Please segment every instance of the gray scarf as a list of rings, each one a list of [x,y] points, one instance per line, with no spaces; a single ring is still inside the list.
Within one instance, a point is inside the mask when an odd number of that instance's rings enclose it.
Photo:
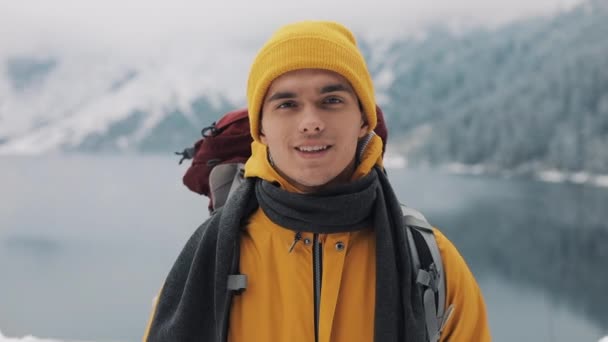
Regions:
[[[367,227],[374,227],[376,235],[376,275],[375,342],[426,342],[426,334],[423,307],[419,288],[415,286],[400,205],[382,169],[375,168],[370,174],[359,180],[315,194],[300,194],[288,192],[268,182],[258,179],[249,179],[231,196],[226,205],[202,225],[193,235],[184,248],[170,272],[160,295],[148,335],[148,342],[226,341],[232,292],[227,290],[228,275],[238,273],[239,247],[239,234],[247,219],[258,205],[272,221],[288,229],[317,233],[329,233],[355,231]]]
[[[404,228],[402,224],[402,213],[400,205],[385,175],[379,168],[375,168],[370,174],[356,181],[334,187],[328,190],[311,194],[300,194],[286,191],[266,181],[258,180],[256,187],[256,196],[260,206],[265,213],[274,223],[291,230],[323,234],[355,231],[367,227],[374,227],[376,235],[376,288],[381,290],[376,292],[375,323],[375,341],[425,341],[424,311],[418,287],[414,285],[409,252]]]

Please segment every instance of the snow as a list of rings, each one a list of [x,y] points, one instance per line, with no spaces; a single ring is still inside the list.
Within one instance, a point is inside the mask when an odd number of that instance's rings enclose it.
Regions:
[[[600,174],[595,174],[587,172],[579,172],[571,173],[552,169],[535,172],[535,178],[541,181],[551,183],[563,183],[584,184],[599,187],[608,187],[608,175]],[[490,171],[483,164],[469,165],[458,163],[451,163],[444,166],[444,168],[448,173],[473,175],[490,174],[495,174],[495,171]],[[509,171],[498,172],[498,174],[509,177],[515,174]]]
[[[485,168],[484,166],[480,164],[472,165],[467,165],[459,163],[450,163],[445,167],[448,172],[456,174],[466,174],[479,175],[485,173]]]
[[[563,182],[567,179],[566,178],[565,174],[557,170],[545,170],[547,171],[543,171],[539,172],[538,177],[541,180],[547,182],[555,183],[559,183]]]
[[[601,187],[608,187],[608,175],[598,175],[600,176],[596,176],[594,180],[594,184]],[[604,341],[607,342],[608,342],[608,341]]]
[[[608,336],[604,336],[606,337],[601,338],[598,342],[608,342]]]
[[[572,173],[564,172],[557,170],[546,170],[537,173],[537,178],[542,181],[554,183],[566,183],[583,184],[587,184],[599,187],[608,187],[608,175],[598,174],[594,174],[586,172],[578,172]]]
[[[36,154],[55,151],[64,146],[77,146],[88,136],[95,133],[102,134],[115,122],[125,119],[135,111],[141,111],[150,114],[138,132],[132,138],[136,141],[148,135],[150,130],[169,112],[177,110],[189,115],[191,111],[191,102],[203,95],[217,108],[223,97],[235,103],[243,103],[247,61],[255,51],[244,53],[239,46],[215,51],[173,49],[165,54],[157,54],[144,59],[121,55],[97,54],[93,52],[55,51],[45,51],[37,59],[53,61],[55,65],[45,78],[22,89],[12,89],[9,78],[0,76],[0,137],[9,140],[0,147],[0,154]],[[33,59],[25,55],[21,55],[26,61]],[[122,142],[127,146],[134,141]]]
[[[68,341],[64,341],[52,339],[43,339],[28,335],[19,338],[15,338],[4,336],[0,330],[0,342],[66,342]],[[71,342],[75,342],[77,341],[73,341]]]
[[[590,177],[589,173],[585,172],[579,172],[572,174],[570,178],[573,183],[580,184],[588,183],[590,181]]]
[[[57,339],[41,338],[30,335],[26,335],[21,337],[10,337],[3,335],[2,331],[0,331],[0,342],[89,342],[91,341],[75,340],[63,340]]]

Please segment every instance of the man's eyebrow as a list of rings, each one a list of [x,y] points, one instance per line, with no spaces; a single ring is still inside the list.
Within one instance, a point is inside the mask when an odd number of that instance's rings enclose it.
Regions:
[[[340,84],[335,84],[326,86],[322,88],[321,89],[320,93],[322,94],[327,93],[340,91],[344,91],[349,93],[354,94],[354,91],[349,87],[343,84],[339,83]]]
[[[289,92],[276,92],[265,101],[268,102],[269,102],[282,99],[286,99],[295,98],[297,97],[295,93]]]

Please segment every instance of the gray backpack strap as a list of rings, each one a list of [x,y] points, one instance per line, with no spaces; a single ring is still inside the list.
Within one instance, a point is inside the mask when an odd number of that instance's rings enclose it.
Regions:
[[[236,173],[234,176],[230,189],[229,193],[227,197],[231,197],[230,196],[244,181],[245,168],[245,164],[243,163],[239,163],[237,164],[236,165]]]
[[[421,213],[414,209],[402,205],[404,226],[406,226],[407,240],[411,250],[412,262],[416,277],[416,282],[422,287],[423,293],[423,302],[425,313],[425,318],[428,337],[430,342],[438,342],[440,335],[447,317],[451,313],[451,309],[447,310],[449,314],[445,315],[446,290],[445,276],[442,259],[433,231],[432,227]],[[432,260],[421,261],[420,247],[424,247],[425,244],[428,250],[427,259],[429,254]],[[422,264],[429,265],[424,269]],[[416,242],[418,238],[419,243],[418,248]]]
[[[225,164],[220,164],[213,167],[209,175],[209,184],[213,207],[213,212],[221,207],[222,207],[230,196],[244,180],[244,163],[227,163]]]

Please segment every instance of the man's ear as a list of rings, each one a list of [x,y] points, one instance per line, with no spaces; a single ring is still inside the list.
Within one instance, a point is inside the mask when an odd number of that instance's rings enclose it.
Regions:
[[[360,131],[358,137],[361,138],[362,138],[367,135],[369,126],[366,121],[366,118],[364,114],[363,114],[361,122]]]
[[[266,145],[267,145],[267,142],[264,131],[261,120],[260,122],[259,137],[261,142]]]
[[[359,138],[361,138],[365,137],[368,133],[368,127],[370,127],[366,124],[363,124],[360,129],[359,136]]]

